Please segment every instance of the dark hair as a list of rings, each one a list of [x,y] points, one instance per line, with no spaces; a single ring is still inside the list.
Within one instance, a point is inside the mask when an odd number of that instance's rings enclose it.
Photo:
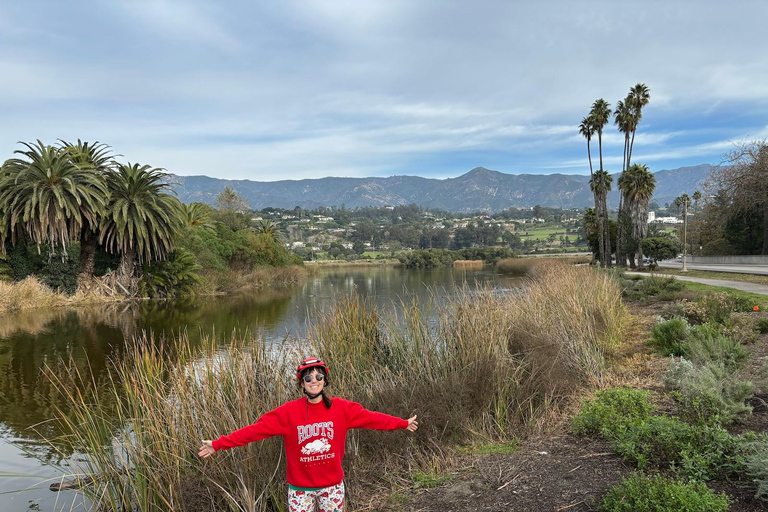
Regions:
[[[326,389],[330,384],[327,373],[324,368],[319,366],[307,368],[300,372],[300,377],[297,382],[298,387],[301,388],[302,386],[302,382],[305,376],[315,370],[320,373],[324,376],[324,384],[323,389],[321,393],[323,403],[327,409],[330,409],[332,404],[332,400],[326,393]]]

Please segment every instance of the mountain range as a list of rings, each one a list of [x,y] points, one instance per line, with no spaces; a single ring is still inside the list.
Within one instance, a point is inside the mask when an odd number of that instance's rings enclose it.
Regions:
[[[456,178],[436,179],[411,176],[356,178],[329,177],[317,179],[287,180],[264,182],[245,180],[228,180],[202,176],[172,176],[173,188],[184,203],[199,202],[214,204],[219,193],[228,185],[241,194],[253,209],[258,210],[267,207],[314,209],[321,206],[330,207],[395,206],[415,203],[423,207],[438,208],[455,212],[499,211],[510,207],[527,208],[537,205],[564,208],[581,208],[595,205],[586,175],[548,174],[507,174],[478,167]],[[657,184],[653,199],[662,206],[683,193],[691,194],[701,187],[715,166],[702,164],[669,170],[661,170],[655,173]],[[618,207],[619,195],[617,187],[618,174],[613,174],[613,189],[609,194],[608,200],[611,207]]]

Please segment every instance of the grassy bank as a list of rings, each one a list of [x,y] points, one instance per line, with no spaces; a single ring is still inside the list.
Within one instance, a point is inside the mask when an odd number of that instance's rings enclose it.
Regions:
[[[43,284],[32,275],[20,281],[14,282],[0,281],[0,314],[38,308],[99,304],[127,300],[123,295],[102,293],[98,287],[91,287],[88,292],[79,291],[71,295],[55,291]],[[225,274],[203,270],[201,282],[194,288],[194,294],[202,296],[230,293],[253,289],[285,288],[301,284],[311,272],[304,266],[292,265],[284,267],[259,267],[247,272],[230,271]]]
[[[384,318],[369,304],[355,296],[340,298],[332,310],[315,313],[307,345],[271,347],[249,339],[235,339],[223,352],[211,338],[198,353],[183,338],[171,347],[143,337],[134,341],[128,357],[114,367],[111,389],[86,395],[77,394],[71,382],[88,381],[89,375],[48,373],[73,412],[65,417],[71,433],[63,440],[75,450],[89,454],[84,471],[96,480],[87,490],[99,510],[284,510],[285,489],[281,441],[272,439],[202,461],[195,456],[200,439],[226,433],[256,420],[261,414],[298,395],[291,372],[297,360],[309,353],[322,355],[332,365],[332,393],[361,402],[369,408],[404,417],[418,413],[422,426],[415,436],[355,430],[348,439],[348,479],[353,490],[359,482],[390,487],[414,475],[433,475],[450,462],[459,447],[480,440],[514,441],[517,437],[544,429],[581,388],[599,385],[605,380],[606,356],[617,348],[627,317],[616,282],[607,274],[556,263],[538,273],[515,300],[484,290],[463,290],[444,304],[405,304],[398,314]],[[349,497],[352,507],[359,496],[352,492]]]
[[[30,276],[21,281],[15,282],[0,281],[0,314],[14,312],[29,309],[50,307],[82,305],[115,302],[121,300],[112,296],[96,293],[77,293],[70,295],[53,291],[50,287],[43,284],[34,277]]]

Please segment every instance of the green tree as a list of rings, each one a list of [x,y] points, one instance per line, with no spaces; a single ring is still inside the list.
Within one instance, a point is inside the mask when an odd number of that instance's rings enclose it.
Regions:
[[[204,203],[196,202],[188,204],[182,203],[180,215],[186,227],[194,229],[195,228],[210,230],[214,229],[214,225],[212,215],[213,211],[211,207]]]
[[[97,222],[94,226],[100,224],[103,215],[107,195],[106,182],[106,174],[114,164],[113,157],[110,146],[97,142],[90,144],[79,139],[75,144],[60,140],[60,148],[67,154],[74,165],[80,168],[88,170],[94,173],[94,182],[98,182],[102,196],[102,200],[94,210]],[[78,279],[78,286],[93,278],[94,263],[98,234],[95,228],[89,224],[84,224],[80,233],[80,267]]]
[[[611,188],[612,177],[607,171],[599,170],[594,173],[590,183],[590,187],[595,198],[595,210],[597,219],[599,259],[602,264],[610,267],[611,253],[609,222],[607,208],[607,196]]]
[[[286,243],[286,239],[284,235],[280,232],[278,226],[273,222],[269,220],[263,219],[258,222],[255,228],[256,233],[260,235],[265,235],[272,239],[274,243],[283,245]]]
[[[603,167],[602,139],[603,129],[610,119],[611,113],[610,104],[601,98],[593,103],[589,116],[592,121],[594,129],[598,135],[599,155],[599,170],[591,176],[590,186],[595,198],[595,204],[598,221],[600,248],[600,262],[607,266],[611,266],[610,231],[608,222],[607,195],[611,188],[612,177]]]
[[[137,292],[136,271],[136,263],[148,263],[154,260],[164,260],[174,249],[174,239],[181,226],[181,220],[178,214],[181,208],[177,199],[165,191],[171,191],[171,185],[168,181],[169,175],[161,169],[143,165],[120,164],[106,175],[109,194],[109,200],[101,229],[100,239],[109,249],[120,253],[121,257],[118,273],[118,278],[131,294]]]
[[[678,245],[676,241],[668,237],[648,237],[643,242],[643,251],[654,263],[661,260],[671,259],[675,257],[678,251]]]
[[[235,232],[248,226],[248,220],[246,216],[250,209],[249,205],[245,199],[231,187],[226,186],[217,197],[215,204],[219,211],[217,217],[222,222],[228,226]]]
[[[642,118],[642,109],[650,102],[650,90],[644,83],[639,83],[630,89],[630,92],[627,98],[628,102],[633,114],[630,128],[632,135],[626,162],[627,167],[631,166],[631,161],[635,136],[639,123]]]
[[[3,231],[15,245],[21,231],[36,245],[48,244],[52,251],[59,247],[66,258],[68,245],[87,228],[92,231],[97,230],[100,212],[104,209],[107,190],[103,178],[88,165],[76,165],[68,152],[56,147],[45,145],[38,139],[37,144],[22,143],[25,149],[14,151],[22,158],[14,158],[5,162],[0,180],[0,211],[2,211]]]
[[[728,165],[722,167],[712,174],[710,185],[718,191],[723,191],[731,205],[731,212],[729,217],[738,216],[734,224],[749,225],[750,218],[757,219],[762,225],[762,255],[768,255],[768,144],[763,140],[738,144],[736,148],[726,156]]]
[[[643,239],[647,234],[648,206],[656,185],[656,179],[647,166],[639,164],[633,164],[620,176],[618,185],[627,201],[625,205],[630,216],[632,237],[637,244],[637,265],[642,269]]]

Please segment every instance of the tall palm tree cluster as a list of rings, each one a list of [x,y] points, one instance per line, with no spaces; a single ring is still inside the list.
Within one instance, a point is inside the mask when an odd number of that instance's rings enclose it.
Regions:
[[[16,157],[8,160],[0,168],[0,246],[5,249],[6,243],[15,244],[23,237],[40,247],[46,244],[50,251],[68,257],[68,249],[74,241],[80,241],[80,263],[78,287],[86,280],[93,278],[94,256],[97,244],[121,256],[116,278],[130,293],[135,292],[137,265],[167,258],[174,249],[174,237],[189,216],[195,217],[170,192],[169,174],[158,168],[116,162],[109,146],[97,142],[92,144],[78,140],[75,145],[61,140],[56,146],[47,145],[38,140],[36,144],[22,143],[23,148],[15,151]]]
[[[642,111],[650,99],[650,91],[645,84],[639,83],[630,89],[628,95],[617,103],[615,111],[611,111],[610,104],[601,98],[594,102],[588,115],[582,119],[579,128],[580,134],[586,138],[590,171],[590,187],[594,195],[596,222],[598,238],[598,258],[602,265],[612,266],[612,251],[610,221],[608,217],[607,195],[611,188],[613,178],[603,165],[602,138],[604,128],[609,122],[613,113],[616,126],[624,136],[624,145],[621,174],[618,183],[621,194],[618,215],[618,231],[615,251],[617,265],[625,266],[628,259],[631,266],[642,265],[642,239],[646,236],[647,230],[648,206],[657,181],[646,165],[631,163],[635,135],[642,116]],[[599,158],[599,169],[594,171],[592,162],[591,141],[596,133],[598,138]]]

